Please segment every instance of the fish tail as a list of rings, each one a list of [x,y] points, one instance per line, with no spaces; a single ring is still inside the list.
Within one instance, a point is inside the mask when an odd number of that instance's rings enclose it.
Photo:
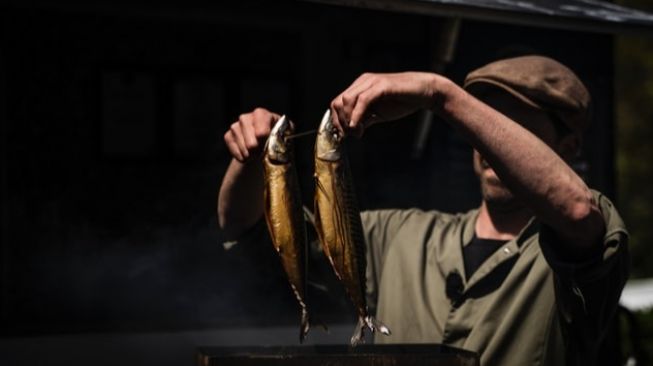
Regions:
[[[325,323],[318,319],[319,320],[316,320],[317,323],[328,335],[330,332],[328,327]]]
[[[369,329],[373,332],[379,331],[381,333],[387,336],[392,334],[389,328],[379,320],[374,317],[370,315],[369,315],[364,318],[365,323]]]
[[[350,342],[352,346],[356,346],[362,343],[364,343],[364,329],[366,325],[366,321],[363,317],[359,317],[358,320],[357,324],[354,330],[354,332],[351,338]]]

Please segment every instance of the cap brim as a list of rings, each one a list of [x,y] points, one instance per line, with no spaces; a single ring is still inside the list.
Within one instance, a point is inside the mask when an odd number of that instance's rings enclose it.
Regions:
[[[491,86],[497,87],[507,92],[530,106],[539,109],[543,110],[543,107],[519,92],[507,85],[498,81],[491,79],[480,77],[466,82],[463,87],[472,95],[476,95],[477,94],[473,91],[477,88],[481,88]]]

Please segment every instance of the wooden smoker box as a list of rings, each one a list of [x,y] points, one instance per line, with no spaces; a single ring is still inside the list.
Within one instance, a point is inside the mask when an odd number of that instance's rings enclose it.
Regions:
[[[264,347],[201,347],[198,351],[198,366],[297,366],[301,365],[322,366],[425,366],[479,366],[478,354],[472,352],[436,344],[407,344],[405,345],[362,345],[355,347],[343,345],[286,346]]]

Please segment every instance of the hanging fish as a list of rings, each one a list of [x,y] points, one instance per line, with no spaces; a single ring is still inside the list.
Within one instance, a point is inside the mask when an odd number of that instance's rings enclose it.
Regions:
[[[331,113],[328,109],[319,125],[315,148],[315,177],[316,181],[315,200],[315,215],[316,229],[324,251],[336,274],[343,284],[357,311],[358,323],[351,340],[352,346],[363,342],[365,326],[373,332],[377,330],[386,335],[390,335],[390,330],[382,323],[369,314],[365,296],[366,274],[366,250],[360,214],[357,207],[351,175],[341,135],[332,122]]]
[[[265,187],[264,192],[264,212],[268,228],[274,247],[279,255],[290,285],[301,308],[300,343],[304,341],[310,327],[310,321],[306,303],[306,261],[307,237],[298,179],[294,161],[294,154],[291,136],[293,132],[293,125],[286,116],[282,116],[274,125],[264,148],[264,154],[263,158]]]

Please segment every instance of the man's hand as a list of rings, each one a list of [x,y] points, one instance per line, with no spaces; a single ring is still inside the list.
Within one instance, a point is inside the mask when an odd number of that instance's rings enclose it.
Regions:
[[[242,163],[246,162],[259,156],[273,125],[280,117],[279,115],[262,108],[258,108],[251,112],[240,115],[238,121],[234,122],[224,136],[225,142],[230,152],[235,159]]]
[[[450,81],[436,74],[421,72],[404,72],[389,74],[377,74],[367,73],[362,75],[348,88],[334,99],[331,103],[332,114],[334,118],[335,125],[344,133],[352,133],[358,136],[362,135],[365,128],[374,123],[398,119],[423,108],[431,108],[437,104],[439,95],[438,88]]]
[[[262,166],[258,158],[269,135],[273,125],[281,116],[262,108],[258,108],[251,112],[240,115],[239,120],[233,123],[230,128],[225,134],[224,139],[230,152],[234,158],[228,168],[223,179],[219,194],[217,214],[220,226],[227,239],[235,239],[258,221],[263,214],[263,179]]]

